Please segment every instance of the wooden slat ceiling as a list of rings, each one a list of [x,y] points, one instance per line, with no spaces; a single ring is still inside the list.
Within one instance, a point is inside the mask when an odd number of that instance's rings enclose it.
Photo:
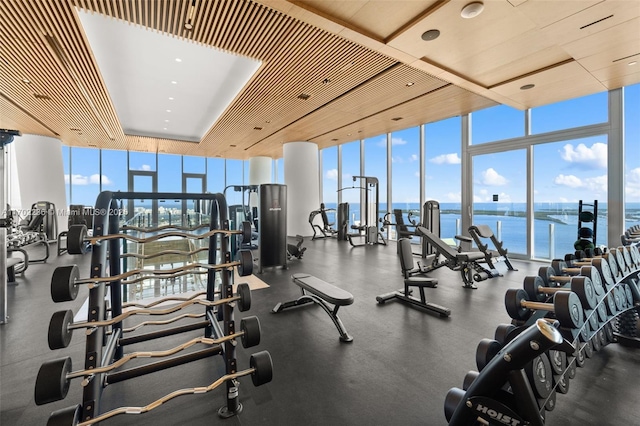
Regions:
[[[464,3],[456,0],[369,1],[203,0],[0,0],[0,128],[16,128],[23,132],[58,137],[67,145],[244,159],[259,155],[281,158],[283,142],[298,140],[315,141],[321,148],[466,113],[502,102],[522,109],[640,82],[640,64],[635,68],[626,64],[640,55],[640,1],[564,1],[488,0],[483,14],[472,20],[460,19],[459,12]],[[81,8],[185,39],[263,61],[263,66],[198,143],[125,135],[75,10]],[[438,27],[442,36],[428,44],[419,38],[423,31]],[[518,87],[533,81],[537,87],[524,93]],[[187,30],[184,24],[190,17],[193,29]],[[609,15],[613,16],[580,29]]]

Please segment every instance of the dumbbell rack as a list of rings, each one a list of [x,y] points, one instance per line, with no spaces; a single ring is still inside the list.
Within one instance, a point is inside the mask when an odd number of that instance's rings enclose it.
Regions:
[[[465,377],[462,388],[452,388],[445,398],[445,415],[450,426],[461,426],[474,425],[480,419],[488,424],[515,424],[544,425],[546,413],[555,407],[557,393],[567,393],[569,381],[576,373],[576,367],[582,367],[587,359],[606,344],[616,341],[613,324],[617,319],[631,312],[636,312],[640,305],[640,290],[638,286],[638,276],[640,272],[640,253],[637,247],[626,246],[611,249],[600,270],[603,293],[597,296],[597,305],[591,310],[584,310],[584,323],[582,327],[573,329],[559,327],[551,318],[548,311],[534,310],[526,321],[516,321],[498,326],[494,339],[483,339],[478,346],[476,357],[478,372],[470,371]],[[555,375],[550,364],[560,359],[560,371]],[[604,310],[606,318],[599,317]],[[595,318],[597,327],[592,327]],[[570,282],[565,285],[569,291]],[[554,378],[549,377],[550,371]]]
[[[160,199],[211,200],[210,227],[212,235],[209,239],[206,297],[205,320],[181,326],[129,337],[125,337],[122,321],[111,322],[111,334],[93,331],[86,333],[84,372],[98,371],[84,376],[81,404],[53,412],[50,421],[66,424],[93,424],[115,415],[130,413],[132,407],[112,410],[107,413],[100,413],[100,403],[104,386],[114,383],[219,354],[224,358],[226,374],[206,388],[183,389],[172,393],[146,407],[137,407],[139,412],[145,412],[178,395],[183,394],[208,392],[225,382],[227,399],[225,405],[218,410],[219,416],[224,418],[239,414],[242,409],[239,399],[237,378],[251,374],[253,383],[257,386],[270,381],[272,368],[270,355],[265,350],[251,356],[251,369],[238,372],[236,357],[236,338],[241,335],[244,346],[245,338],[253,342],[245,347],[259,343],[260,327],[256,317],[252,317],[253,336],[248,339],[246,329],[239,333],[236,329],[234,317],[234,304],[226,300],[238,300],[238,308],[242,310],[250,308],[250,291],[247,284],[238,285],[239,296],[234,299],[232,269],[228,265],[234,265],[231,260],[226,200],[222,194],[145,193],[105,191],[99,194],[96,203],[93,229],[90,276],[97,281],[89,287],[87,323],[108,321],[106,284],[109,284],[110,316],[116,321],[123,317],[122,290],[123,282],[121,247],[122,239],[109,237],[121,233],[117,200],[126,199]],[[204,338],[200,341],[209,341],[209,348],[124,370],[117,370],[110,368],[119,360],[126,362],[129,358],[124,356],[123,346],[204,328]],[[60,386],[69,388],[69,376],[76,377],[67,370],[62,372]],[[249,275],[254,261],[243,256],[245,271],[239,275]],[[36,383],[36,403],[48,403],[52,400],[38,401],[38,388],[39,374]],[[216,263],[219,251],[222,263]],[[105,277],[114,277],[113,281],[104,281]],[[220,283],[220,291],[216,292],[216,282]],[[156,302],[147,306],[155,306],[160,302]],[[67,395],[65,388],[62,398]]]

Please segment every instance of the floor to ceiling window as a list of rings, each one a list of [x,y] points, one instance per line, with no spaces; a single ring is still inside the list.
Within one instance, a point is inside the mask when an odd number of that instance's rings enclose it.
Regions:
[[[608,121],[608,92],[602,92],[591,95],[542,106],[531,109],[531,133],[536,134],[549,132],[600,123],[604,123]]]
[[[532,257],[537,258],[558,258],[574,251],[574,244],[578,237],[578,210],[580,199],[585,205],[584,210],[594,211],[593,205],[597,204],[598,212],[596,226],[596,245],[607,244],[607,139],[606,135],[537,145],[533,147],[534,157],[534,240]]]
[[[637,118],[640,110],[640,83],[624,88],[624,119],[625,129],[624,133],[625,141],[625,210],[626,214],[624,228],[625,230],[634,225],[640,225],[640,120]]]
[[[527,225],[526,214],[527,210],[526,185],[527,179],[526,156],[526,150],[516,150],[473,156],[473,208],[472,225],[488,225],[499,240],[503,242],[510,253],[527,254]],[[493,249],[492,245],[489,241],[489,247]]]
[[[360,175],[360,141],[355,141],[342,145],[342,172],[340,192],[342,202],[349,203],[349,225],[360,224],[361,219],[360,210],[360,199],[361,193],[360,186],[360,182],[354,182],[353,177]]]
[[[387,134],[372,138],[364,139],[364,146],[365,151],[364,160],[364,175],[368,177],[372,177],[378,180],[377,188],[370,187],[366,188],[365,199],[368,203],[366,210],[368,216],[363,218],[368,226],[377,226],[379,222],[389,210],[387,208]],[[363,187],[366,181],[360,180],[355,182]],[[403,143],[399,138],[395,143]]]
[[[425,125],[425,200],[435,200],[440,204],[441,236],[450,238],[461,233],[459,225],[460,221],[461,199],[461,120],[459,116]]]
[[[483,143],[520,137],[525,136],[525,112],[505,105],[496,106],[477,111],[472,113],[471,138],[471,143],[475,145]]]
[[[400,209],[402,219],[405,224],[417,223],[421,222],[420,213],[420,135],[420,127],[414,127],[400,131],[393,132],[391,136],[392,146],[392,213]],[[393,214],[390,219],[394,224],[398,221]],[[391,238],[396,238],[394,234],[397,230],[392,228]],[[409,228],[411,232],[416,228]]]
[[[336,223],[336,214],[338,195],[337,197],[338,183],[338,172],[337,151],[337,147],[333,146],[321,150],[322,160],[322,186],[323,190],[322,197],[322,201],[327,209],[327,217],[330,223]]]
[[[72,198],[69,204],[77,204],[89,206],[94,206],[98,195],[100,192],[100,151],[92,148],[83,148],[73,147],[71,150],[71,175],[68,179],[72,186]]]

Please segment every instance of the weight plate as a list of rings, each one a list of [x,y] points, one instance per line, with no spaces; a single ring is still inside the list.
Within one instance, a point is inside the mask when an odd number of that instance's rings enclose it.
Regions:
[[[523,289],[527,294],[528,300],[541,302],[546,301],[547,295],[539,290],[545,286],[545,281],[539,276],[528,276],[524,278],[523,285]]]
[[[628,248],[631,258],[637,269],[640,267],[640,251],[636,245],[631,245],[633,246],[627,246],[630,248]]]
[[[624,275],[628,270],[628,266],[626,262],[626,260],[624,256],[623,250],[619,249],[616,249],[615,253],[615,257],[620,274]]]
[[[86,243],[88,231],[86,225],[80,224],[82,225],[74,225],[70,226],[67,232],[67,252],[70,254],[85,254],[89,251]]]
[[[531,310],[527,309],[522,306],[522,302],[527,300],[527,296],[526,292],[522,289],[508,289],[505,293],[505,305],[507,312],[511,318],[516,320],[525,321],[531,316]]]
[[[272,359],[268,351],[260,351],[250,356],[250,367],[254,369],[251,376],[254,386],[259,386],[269,382],[272,380],[273,368]]]
[[[616,282],[620,273],[620,272],[617,265],[617,262],[614,255],[610,253],[606,253],[603,255],[603,259],[605,259],[609,266],[614,283]]]
[[[66,376],[71,372],[72,362],[70,357],[68,357],[42,363],[37,375],[34,396],[36,405],[41,405],[64,399],[68,392],[70,381]]]
[[[566,367],[567,362],[566,355],[564,352],[557,350],[549,350],[548,355],[551,365],[554,374],[558,375],[563,374]]]
[[[544,409],[547,411],[553,411],[556,405],[556,399],[557,393],[555,390],[551,392],[544,405]]]
[[[256,316],[251,316],[242,319],[240,323],[240,329],[242,333],[241,339],[242,347],[247,348],[252,347],[257,345],[260,343],[261,333],[261,328],[259,320]]]
[[[251,250],[239,250],[237,255],[239,264],[237,267],[238,275],[241,276],[247,276],[253,274],[253,258]]]
[[[629,284],[627,283],[623,283],[622,285],[623,295],[625,298],[627,307],[629,307],[633,306],[633,295]]]
[[[566,261],[555,259],[551,261],[551,268],[552,266],[554,273],[551,275],[560,275],[564,274],[564,270],[569,267],[568,266]]]
[[[571,356],[567,358],[567,367],[565,375],[566,374],[571,379],[575,378],[576,373],[577,365],[575,358],[576,357]]]
[[[608,342],[610,343],[614,343],[615,341],[615,337],[614,333],[613,326],[609,321],[604,327],[606,337]]]
[[[638,281],[636,278],[634,278],[628,280],[628,285],[630,290],[632,294],[633,300],[636,302],[640,302],[640,289]]]
[[[251,242],[252,234],[252,230],[251,223],[248,221],[243,221],[240,227],[241,233],[242,242],[246,243],[250,243]]]
[[[613,317],[617,314],[617,310],[615,302],[614,291],[609,291],[611,292],[608,292],[605,298],[607,310],[609,317]]]
[[[606,335],[605,328],[603,327],[599,329],[597,333],[597,337],[599,340],[601,348],[602,347],[606,346],[609,343]]]
[[[511,340],[509,334],[517,328],[514,324],[499,324],[496,328],[494,335],[494,340],[498,341],[503,346]]]
[[[591,358],[593,355],[593,347],[590,339],[589,341],[585,342],[583,346],[583,348],[584,354],[586,358]]]
[[[538,398],[546,399],[550,395],[553,386],[552,379],[552,368],[549,360],[546,354],[542,353],[535,358],[524,367],[534,392]]]
[[[635,266],[630,254],[626,247],[620,246],[622,247],[618,247],[618,250],[621,251],[624,261],[627,266],[627,271],[631,271],[635,269]]]
[[[575,355],[575,363],[577,367],[583,367],[585,363],[586,359],[584,351],[584,345],[586,345],[586,343],[579,343],[576,345],[576,349],[574,353]]]
[[[556,276],[556,272],[553,268],[546,266],[544,266],[539,268],[538,272],[538,276],[543,280],[545,286],[551,286],[552,278],[555,274]]]
[[[595,331],[599,328],[599,324],[598,320],[597,315],[594,311],[590,311],[589,314],[588,321],[590,328],[591,331]]]
[[[478,371],[482,371],[484,368],[503,347],[498,341],[485,338],[479,342],[476,351],[476,363]]]
[[[591,266],[582,266],[580,274],[584,276],[589,277],[592,283],[593,289],[596,295],[597,300],[601,300],[602,296],[604,295],[605,291],[600,273],[595,267]]]
[[[67,310],[63,311],[58,311],[53,314],[50,320],[48,331],[48,343],[51,350],[59,349],[68,347],[72,337],[72,330],[69,329],[69,325],[73,323],[74,316],[72,310]]]
[[[571,291],[577,294],[582,304],[585,309],[592,309],[596,306],[597,302],[597,298],[594,289],[593,284],[590,278],[586,276],[574,276],[571,280]]]
[[[80,423],[81,411],[81,407],[78,403],[77,405],[68,407],[63,409],[57,410],[51,413],[47,422],[47,426],[63,426],[76,425]]]
[[[595,332],[590,340],[591,345],[593,349],[593,351],[597,352],[601,349],[601,345],[600,340],[597,334]]]
[[[555,376],[554,374],[553,378],[554,384],[554,389],[558,392],[564,394],[568,393],[569,388],[569,384],[570,382],[567,376]]]
[[[620,292],[620,288],[619,286],[615,286],[613,290],[613,298],[616,308],[618,312],[623,310],[624,309],[623,304],[623,300],[622,296]]]
[[[475,371],[469,371],[464,377],[463,381],[463,385],[462,389],[466,391],[471,385],[478,376],[479,376],[479,372]]]
[[[598,316],[599,322],[606,322],[608,319],[607,307],[607,303],[606,301],[602,301],[597,305],[596,310]]]
[[[592,265],[599,271],[601,280],[607,292],[615,283],[609,263],[603,258],[599,258],[592,261]]]
[[[239,297],[238,305],[238,309],[242,312],[250,309],[251,305],[251,291],[249,285],[246,283],[241,283],[237,285],[237,293]]]
[[[445,396],[444,410],[447,421],[451,421],[450,420],[458,406],[464,398],[466,393],[464,390],[457,388],[451,388],[447,393],[446,398]]]
[[[555,294],[553,301],[554,310],[556,318],[558,319],[563,327],[570,328],[580,328],[584,322],[583,308],[579,298],[575,293],[567,291],[560,291]]]
[[[76,299],[78,292],[78,286],[76,282],[79,278],[79,270],[78,266],[74,264],[74,265],[56,267],[51,278],[50,291],[52,300],[57,303],[62,302],[72,301]]]

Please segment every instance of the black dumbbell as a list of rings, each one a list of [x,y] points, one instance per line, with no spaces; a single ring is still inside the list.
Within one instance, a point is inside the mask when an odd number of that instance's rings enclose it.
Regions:
[[[180,310],[188,306],[198,304],[206,306],[217,306],[238,301],[238,310],[245,311],[251,308],[251,292],[248,284],[242,283],[237,285],[237,294],[233,297],[211,301],[199,299],[190,299],[178,304],[165,309],[140,309],[130,310],[108,320],[94,321],[91,322],[85,321],[73,323],[74,316],[72,310],[58,311],[53,314],[50,321],[48,332],[48,341],[50,349],[60,349],[68,346],[71,339],[73,330],[78,329],[93,329],[100,327],[108,326],[119,323],[130,316],[139,314],[152,315],[166,315]]]
[[[577,294],[581,302],[586,309],[594,309],[598,302],[597,297],[592,280],[586,276],[572,276],[569,282],[571,291]],[[543,279],[538,276],[528,276],[524,278],[523,287],[530,300],[535,301],[543,301],[549,296],[561,291],[565,291],[568,289],[561,287],[546,287]]]
[[[529,301],[527,293],[521,289],[508,289],[505,295],[505,303],[506,309],[511,318],[517,320],[526,321],[531,315],[533,310],[542,310],[554,313],[561,326],[568,328],[581,328],[584,322],[584,317],[583,308],[579,298],[575,293],[568,291],[560,291],[555,293],[553,297],[553,303],[545,303]]]
[[[173,238],[177,237],[181,238],[200,239],[208,238],[214,235],[221,234],[226,235],[241,234],[244,241],[251,241],[251,223],[248,221],[244,221],[239,230],[234,230],[216,229],[200,234],[195,234],[182,231],[174,231],[159,233],[147,238],[141,238],[126,234],[111,234],[92,237],[88,237],[88,230],[85,224],[73,225],[67,230],[67,252],[70,254],[86,254],[89,250],[90,246],[98,244],[104,241],[116,239],[122,239],[138,243],[146,243],[169,237]]]

